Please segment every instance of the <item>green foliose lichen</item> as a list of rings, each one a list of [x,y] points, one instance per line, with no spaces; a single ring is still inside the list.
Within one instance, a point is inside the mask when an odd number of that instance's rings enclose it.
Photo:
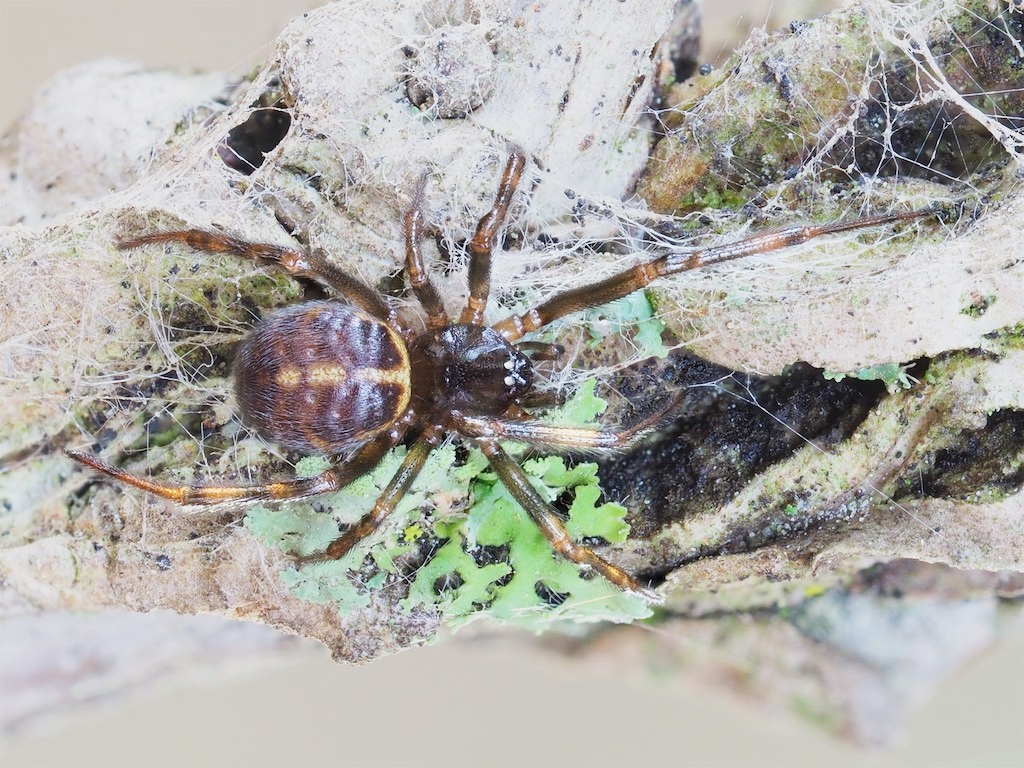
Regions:
[[[663,342],[662,335],[666,327],[664,322],[658,317],[651,297],[644,291],[636,291],[621,298],[587,311],[584,319],[590,338],[591,346],[599,346],[608,335],[628,333],[638,349],[638,354],[645,358],[652,357],[665,358],[670,350]]]
[[[827,380],[840,381],[848,377],[866,381],[881,380],[889,392],[895,392],[904,389],[910,389],[915,382],[907,372],[909,366],[896,363],[889,363],[864,368],[850,373],[824,370],[823,377]]]
[[[560,557],[495,475],[481,452],[471,448],[457,467],[455,447],[448,445],[435,450],[411,489],[376,536],[337,561],[307,564],[283,571],[280,578],[296,597],[316,603],[333,603],[344,613],[370,604],[370,591],[398,584],[405,593],[400,605],[406,612],[425,608],[441,611],[450,626],[460,626],[480,616],[541,630],[561,620],[626,622],[651,615],[647,604]],[[407,449],[400,447],[390,452],[374,469],[339,492],[317,500],[317,511],[307,504],[282,505],[279,509],[251,508],[244,523],[262,542],[291,554],[308,555],[323,550],[338,534],[338,521],[349,525],[366,512],[396,471]],[[571,496],[566,525],[575,541],[622,543],[629,533],[624,506],[600,502],[601,494],[595,463],[567,466],[562,458],[549,457],[526,461],[522,466],[543,498],[551,502]],[[595,396],[593,382],[586,382],[560,413],[562,422],[587,423],[605,408],[605,402]],[[314,476],[328,467],[326,459],[315,457],[301,460],[295,469],[300,476]],[[467,512],[460,509],[461,501],[473,499]]]

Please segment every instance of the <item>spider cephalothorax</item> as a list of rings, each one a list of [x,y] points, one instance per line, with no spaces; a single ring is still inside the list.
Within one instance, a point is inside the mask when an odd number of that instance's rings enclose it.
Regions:
[[[497,237],[507,217],[528,158],[516,149],[507,162],[493,206],[481,219],[470,242],[469,297],[458,320],[450,319],[432,282],[421,249],[424,195],[421,182],[405,219],[406,271],[411,289],[426,313],[426,329],[418,333],[404,324],[379,294],[314,251],[246,241],[220,232],[191,229],[148,234],[120,242],[121,249],[156,243],[181,243],[195,249],[268,260],[293,275],[314,279],[328,288],[335,298],[300,303],[268,315],[239,346],[234,369],[236,397],[244,421],[269,440],[303,452],[349,457],[316,476],[250,486],[173,486],[133,475],[79,451],[68,451],[72,458],[124,482],[185,505],[301,498],[334,491],[373,468],[387,452],[409,435],[415,436],[398,470],[368,513],[312,560],[338,559],[378,528],[408,490],[432,450],[451,432],[476,442],[498,476],[561,556],[596,571],[619,588],[652,597],[632,576],[571,539],[558,513],[537,492],[520,466],[502,449],[501,440],[513,440],[549,449],[596,450],[622,448],[657,419],[619,430],[556,427],[532,418],[527,408],[534,401],[533,370],[524,336],[572,313],[616,299],[647,286],[657,278],[694,268],[777,249],[826,234],[920,216],[922,212],[896,213],[819,226],[793,227],[702,250],[672,251],[642,262],[604,280],[561,291],[527,311],[487,326],[483,314],[490,292],[490,264]]]
[[[533,385],[533,369],[529,358],[491,328],[470,324],[453,324],[418,338],[412,347],[413,399],[424,408],[442,413],[454,411],[479,416],[500,416],[514,405],[518,405]]]

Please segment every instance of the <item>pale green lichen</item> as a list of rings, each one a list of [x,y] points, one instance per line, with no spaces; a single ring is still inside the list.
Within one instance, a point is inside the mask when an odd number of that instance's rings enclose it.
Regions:
[[[638,356],[642,358],[658,357],[665,358],[670,350],[663,342],[662,337],[666,325],[656,314],[656,309],[646,291],[636,291],[626,296],[586,311],[584,317],[592,348],[600,346],[609,335],[622,333],[625,329],[629,329],[633,343],[638,347]]]
[[[896,363],[889,363],[863,368],[850,373],[824,370],[823,375],[825,379],[838,382],[848,377],[866,381],[881,380],[889,392],[893,392],[912,388],[914,381],[907,372],[909,366]]]
[[[406,612],[426,607],[441,611],[450,625],[459,626],[481,616],[540,630],[561,619],[629,621],[651,615],[647,604],[560,557],[488,466],[485,456],[471,448],[464,462],[457,466],[454,446],[436,449],[413,486],[378,535],[339,560],[286,569],[280,578],[296,597],[313,602],[335,604],[343,613],[370,604],[370,591],[399,583],[406,593],[400,604]],[[335,514],[314,511],[311,505],[288,505],[276,510],[260,506],[249,510],[245,525],[266,544],[298,556],[322,551],[338,534],[338,521],[352,523],[364,514],[394,474],[406,451],[402,446],[389,453],[374,470],[316,505]],[[566,525],[575,540],[599,539],[612,543],[624,542],[629,532],[623,505],[599,502],[601,494],[595,463],[584,463],[569,467],[558,456],[527,461],[522,465],[543,498],[550,502],[572,493]],[[585,424],[605,409],[605,402],[594,395],[593,381],[585,383],[560,414]],[[328,467],[327,459],[313,456],[300,461],[295,469],[300,476],[314,476]],[[428,531],[436,543],[424,562],[414,552]],[[459,499],[473,499],[467,514],[458,510]],[[482,552],[498,553],[488,563]],[[415,567],[406,566],[411,556]]]

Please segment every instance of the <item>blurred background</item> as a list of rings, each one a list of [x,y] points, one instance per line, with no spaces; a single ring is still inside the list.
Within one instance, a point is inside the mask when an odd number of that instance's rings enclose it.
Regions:
[[[4,765],[319,765],[632,765],[853,765],[945,766],[1024,765],[1024,628],[1018,622],[989,653],[970,664],[915,716],[903,740],[884,751],[859,751],[795,720],[770,720],[721,691],[607,659],[602,665],[567,660],[520,633],[475,630],[359,668],[336,665],[318,645],[270,640],[264,652],[248,652],[231,665],[196,665],[193,673],[157,676],[157,683],[126,697],[105,698],[85,689],[80,696],[90,704],[4,736],[0,756]],[[5,99],[0,100],[0,132],[5,132],[39,86],[58,70],[101,56],[128,58],[154,67],[243,73],[271,54],[273,40],[289,19],[318,4],[296,0],[194,2],[190,0],[0,0],[0,69],[4,74]],[[705,7],[704,61],[718,63],[753,25],[779,26],[820,13],[821,4],[728,0]],[[0,668],[0,708],[3,679],[17,670]],[[138,615],[128,621],[155,621],[157,617]]]

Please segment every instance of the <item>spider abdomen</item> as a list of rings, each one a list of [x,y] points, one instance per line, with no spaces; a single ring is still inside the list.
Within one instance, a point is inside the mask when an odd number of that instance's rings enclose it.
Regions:
[[[407,409],[410,398],[409,356],[404,342],[390,326],[348,305],[333,301],[311,301],[284,308],[265,318],[239,346],[234,364],[235,392],[244,421],[269,440],[300,451],[330,453],[341,452],[376,435],[397,420]]]

